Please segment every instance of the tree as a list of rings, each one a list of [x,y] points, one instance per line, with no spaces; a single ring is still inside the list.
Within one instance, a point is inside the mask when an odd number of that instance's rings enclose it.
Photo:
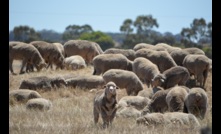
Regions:
[[[100,31],[96,31],[96,32],[89,33],[85,33],[80,36],[79,39],[84,40],[92,41],[98,43],[102,49],[103,50],[105,50],[114,46],[114,43],[112,38],[106,34],[104,34],[104,33]]]
[[[13,32],[14,36],[14,40],[19,41],[20,41],[28,43],[35,40],[40,40],[41,38],[40,34],[37,32],[32,28],[28,26],[16,26],[18,27],[14,27]]]
[[[133,21],[131,19],[127,19],[122,23],[124,24],[120,27],[120,31],[126,34],[127,35],[128,35],[133,32],[133,27],[132,29]]]
[[[81,34],[85,33],[89,33],[93,32],[93,30],[91,26],[86,24],[86,25],[81,26],[77,25],[70,25],[66,27],[64,32],[62,36],[63,40],[67,41],[68,40],[78,39],[79,38]]]

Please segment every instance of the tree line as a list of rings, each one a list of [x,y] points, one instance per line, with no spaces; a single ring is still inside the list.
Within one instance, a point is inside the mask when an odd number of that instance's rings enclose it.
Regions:
[[[30,42],[36,40],[42,40],[50,42],[58,42],[63,43],[69,40],[76,39],[88,40],[93,41],[101,45],[101,49],[105,50],[112,47],[117,47],[126,49],[130,49],[134,47],[138,43],[148,43],[154,45],[161,42],[166,43],[172,46],[176,46],[184,48],[187,47],[197,47],[203,49],[210,59],[212,56],[212,22],[207,22],[202,18],[197,19],[196,17],[190,24],[190,27],[186,27],[181,29],[180,33],[174,35],[169,32],[161,33],[152,29],[160,26],[155,18],[151,15],[140,15],[134,20],[128,18],[124,20],[121,26],[119,27],[120,33],[106,33],[99,31],[94,31],[92,27],[88,24],[82,25],[68,25],[62,34],[52,30],[48,30],[44,29],[40,31],[37,31],[33,28],[26,25],[24,26],[17,26],[11,31],[9,31],[9,41],[15,41]]]

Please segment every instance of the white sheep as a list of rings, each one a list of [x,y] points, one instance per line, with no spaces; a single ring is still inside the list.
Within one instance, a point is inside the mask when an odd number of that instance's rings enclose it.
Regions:
[[[104,54],[122,54],[128,58],[128,59],[132,61],[136,58],[135,55],[135,51],[132,49],[124,49],[114,48],[110,48],[106,50],[105,49]]]
[[[64,60],[64,64],[66,68],[66,69],[71,70],[69,69],[75,70],[85,68],[86,66],[85,60],[79,55],[72,55],[74,56],[66,57]]]
[[[43,98],[36,98],[28,100],[28,102],[26,104],[26,109],[33,110],[41,110],[45,111],[46,110],[50,110],[52,107],[52,102],[50,100]]]

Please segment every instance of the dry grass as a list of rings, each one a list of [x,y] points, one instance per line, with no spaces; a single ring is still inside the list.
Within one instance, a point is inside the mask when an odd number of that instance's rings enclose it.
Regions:
[[[65,88],[61,89],[45,92],[41,90],[37,91],[45,98],[51,100],[53,105],[51,110],[42,112],[38,111],[27,110],[25,107],[25,104],[15,103],[11,103],[14,105],[9,105],[9,133],[22,134],[28,134],[32,133],[39,134],[62,134],[83,134],[91,133],[102,134],[129,134],[127,133],[136,134],[153,134],[157,133],[164,134],[199,134],[199,128],[178,127],[168,126],[149,127],[136,125],[136,118],[116,118],[113,123],[111,127],[105,130],[101,129],[95,126],[93,120],[93,98],[95,93],[88,90],[81,89],[77,88]],[[93,70],[93,67],[88,67],[78,71],[56,70],[43,70],[40,72],[29,73],[21,75],[14,75],[9,74],[9,90],[13,90],[18,89],[21,80],[25,78],[36,76],[47,75],[47,76],[68,75],[92,74]],[[212,106],[212,75],[210,72],[206,85],[206,92],[208,93],[209,101],[209,108]],[[212,126],[212,116],[210,108],[204,120],[199,120],[201,126]],[[118,90],[118,99],[126,95],[125,89],[120,89],[122,90]],[[15,72],[19,72],[19,62],[15,61],[16,66],[14,70]],[[101,126],[102,122],[100,117],[99,122],[99,126]]]

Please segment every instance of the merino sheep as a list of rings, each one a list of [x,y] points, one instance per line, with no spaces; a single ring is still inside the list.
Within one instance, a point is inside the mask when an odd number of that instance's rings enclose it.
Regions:
[[[77,76],[73,78],[66,79],[67,85],[69,87],[76,87],[80,88],[85,89],[100,88],[104,86],[105,84],[104,80],[102,76],[84,75],[79,75],[81,76]]]
[[[10,42],[9,43],[9,66],[10,72],[14,75],[16,75],[13,70],[13,60],[22,60],[22,65],[20,70],[20,74],[23,74],[24,72],[24,67],[25,67],[27,63],[29,63],[36,67],[39,72],[43,67],[46,67],[46,64],[44,60],[38,50],[33,46],[29,44],[24,43],[22,42],[12,41]]]
[[[150,103],[150,99],[145,97],[139,96],[125,96],[121,98],[118,103],[118,107],[123,107],[132,106],[138,110],[142,110],[144,107]]]
[[[163,113],[168,111],[168,107],[166,101],[166,97],[168,93],[171,90],[169,89],[165,89],[167,90],[162,90],[158,91],[153,95],[149,104],[148,106],[147,104],[141,112],[142,115],[144,115],[148,113],[157,112]]]
[[[63,69],[64,65],[63,66],[64,58],[64,57],[57,47],[51,43],[50,43],[43,41],[33,41],[29,43],[31,44],[38,49],[40,53],[44,59],[46,63],[48,63],[47,69],[50,65],[54,64],[56,65],[56,69],[61,68],[59,69]],[[52,66],[51,67],[52,69]]]
[[[179,125],[183,126],[184,125],[190,127],[196,127],[196,128],[200,127],[200,124],[196,117],[194,115],[180,112],[169,112],[167,113],[163,113],[165,114],[159,113],[153,113],[147,114],[144,116],[139,117],[136,119],[136,123],[139,125],[142,124],[148,126],[150,126],[155,125],[153,126],[160,125]]]
[[[188,94],[188,93],[185,88],[184,88],[180,86],[176,86],[172,88],[171,89],[167,94],[166,98],[166,102],[168,106],[169,111],[172,112],[184,112],[184,102],[185,98]]]
[[[110,48],[106,50],[105,49],[104,54],[122,54],[128,58],[128,59],[132,61],[136,58],[135,55],[135,51],[131,49],[122,49],[114,48]]]
[[[52,105],[52,102],[49,100],[42,98],[36,98],[28,100],[28,102],[26,104],[26,108],[32,110],[47,110],[51,109]]]
[[[103,121],[103,128],[105,128],[112,124],[113,120],[115,117],[117,109],[117,91],[116,91],[118,88],[114,82],[109,82],[103,87],[106,88],[102,91],[97,92],[94,98],[93,105],[93,110],[94,120],[95,124],[97,124],[99,119],[99,115],[100,113]]]
[[[191,55],[187,55],[184,59],[183,62],[183,66],[187,68],[190,74],[190,75],[194,75],[196,82],[198,82],[201,88],[202,86],[202,89],[205,85],[208,74],[210,68],[210,64],[209,59],[207,56],[203,55],[195,55],[189,54]]]
[[[62,44],[57,42],[53,43],[51,44],[53,44],[57,47],[61,54],[64,56],[64,48]]]
[[[179,85],[181,85],[186,86],[186,82],[189,80],[190,76],[189,72],[188,71],[185,67],[180,66],[176,66],[174,67],[173,67],[165,71],[161,74],[156,75],[152,80],[152,84],[155,88],[155,86],[160,86],[164,88],[165,89],[167,89],[174,86],[178,84]]]
[[[177,66],[177,65],[173,59],[167,51],[157,51],[149,49],[147,49],[143,48],[145,49],[141,49],[137,51],[136,51],[135,55],[137,56],[135,57],[143,57],[148,59],[152,62],[157,65],[158,68],[161,73],[168,69],[172,67]]]
[[[194,47],[189,47],[191,48],[184,48],[183,50],[188,52],[190,54],[194,54],[205,55],[205,52],[202,50],[198,48]]]
[[[106,83],[110,81],[112,81],[117,84],[120,88],[126,88],[127,95],[135,95],[135,96],[137,95],[139,91],[143,90],[143,86],[142,83],[135,73],[134,73],[130,71],[118,69],[111,69],[107,71],[103,74],[103,78],[105,82]]]
[[[133,118],[137,118],[141,116],[141,112],[132,106],[125,106],[127,107],[122,107],[118,109],[117,108],[116,117]]]
[[[79,55],[83,57],[86,63],[87,64],[92,63],[93,58],[98,55],[101,54],[101,50],[99,50],[99,45],[96,43],[91,41],[83,40],[71,40],[67,41],[64,45],[65,57],[69,57],[73,55]]]
[[[160,74],[160,72],[157,66],[149,60],[145,58],[141,57],[136,58],[133,62],[132,67],[133,71],[141,80],[145,82],[148,88],[150,87],[150,83],[152,87],[153,87],[151,83],[151,81],[154,77],[155,76],[159,74]]]
[[[153,45],[151,44],[143,43],[139,43],[135,45],[133,49],[135,51],[139,50],[140,49],[145,48],[149,49],[153,47]]]
[[[165,48],[168,52],[168,53],[172,53],[170,52],[180,50],[182,49],[178,47],[174,47],[169,45],[165,43],[159,43],[154,46],[161,47]]]
[[[111,69],[120,69],[132,71],[132,61],[128,60],[124,55],[120,54],[102,54],[95,56],[93,60],[94,70],[93,75],[98,75],[102,74],[108,70]]]
[[[41,95],[36,91],[31,90],[27,89],[22,89],[24,90],[13,90],[9,91],[9,98],[14,98],[16,101],[21,102],[26,102],[30,99],[37,98],[41,98]]]
[[[42,89],[51,90],[53,88],[59,88],[63,85],[66,86],[67,84],[64,78],[60,77],[55,77],[39,76],[35,76],[37,77],[33,77],[26,79],[22,80],[20,85],[19,89],[28,89],[33,90]]]
[[[191,88],[190,92],[189,93],[186,97],[184,103],[185,101],[185,107],[188,113],[191,113],[197,117],[201,118],[199,119],[204,119],[206,113],[208,108],[208,100],[207,93],[201,88]]]
[[[85,60],[79,55],[75,55],[74,56],[66,57],[64,60],[64,62],[66,69],[70,70],[69,69],[75,70],[85,68],[86,66]]]
[[[174,51],[170,53],[171,57],[173,58],[177,65],[182,66],[183,64],[183,59],[188,55],[190,54],[188,52],[183,50],[183,49],[180,50]]]

